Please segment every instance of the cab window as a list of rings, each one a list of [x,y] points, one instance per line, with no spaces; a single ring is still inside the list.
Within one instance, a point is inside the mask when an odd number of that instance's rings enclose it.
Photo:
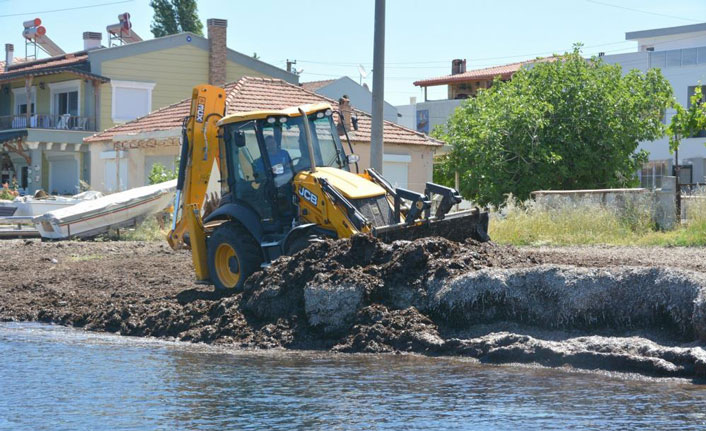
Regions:
[[[272,210],[267,198],[269,179],[267,174],[268,164],[262,157],[254,121],[233,127],[229,132],[228,147],[233,174],[232,178],[235,197],[247,203],[264,219],[272,217]]]

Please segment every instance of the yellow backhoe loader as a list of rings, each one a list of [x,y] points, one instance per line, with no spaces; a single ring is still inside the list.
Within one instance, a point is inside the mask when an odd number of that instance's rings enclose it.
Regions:
[[[357,233],[370,234],[388,242],[437,235],[459,240],[470,237],[487,242],[488,214],[477,209],[449,213],[462,199],[456,190],[428,182],[424,194],[391,186],[380,174],[370,168],[358,174],[358,156],[354,154],[346,130],[334,122],[332,107],[326,103],[312,104],[280,110],[267,110],[238,113],[224,117],[226,100],[224,89],[215,86],[201,85],[193,89],[190,115],[185,119],[172,228],[168,235],[168,242],[174,249],[190,245],[197,279],[201,282],[214,284],[217,289],[240,288],[248,276],[281,255],[290,255],[323,238],[345,238]],[[214,211],[204,215],[209,183],[220,182],[220,199]],[[346,155],[338,132],[345,136],[350,152]],[[436,203],[433,215],[432,200]]]

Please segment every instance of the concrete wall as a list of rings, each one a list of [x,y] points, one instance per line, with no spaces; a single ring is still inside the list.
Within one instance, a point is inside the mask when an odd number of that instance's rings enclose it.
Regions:
[[[337,100],[344,95],[348,96],[351,102],[352,107],[368,113],[372,113],[372,93],[348,77],[343,77],[327,85],[316,90],[316,93],[332,99]],[[398,123],[398,113],[396,107],[384,101],[384,119],[394,123]]]
[[[663,188],[655,190],[641,188],[623,189],[573,190],[560,190],[538,191],[532,192],[532,197],[538,206],[546,210],[569,208],[585,208],[589,211],[591,207],[600,207],[612,209],[618,213],[629,216],[650,215],[655,224],[664,229],[670,229],[675,226],[676,218],[675,177],[668,176],[663,178]]]

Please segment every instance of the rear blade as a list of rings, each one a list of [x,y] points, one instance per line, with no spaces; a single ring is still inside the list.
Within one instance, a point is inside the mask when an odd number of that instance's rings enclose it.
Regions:
[[[423,220],[410,224],[403,223],[373,228],[373,235],[387,243],[399,240],[411,240],[428,237],[437,236],[458,242],[462,242],[469,238],[482,242],[489,241],[488,230],[488,223],[489,217],[487,212],[482,212],[477,209],[473,209],[449,214],[442,220],[435,219]]]

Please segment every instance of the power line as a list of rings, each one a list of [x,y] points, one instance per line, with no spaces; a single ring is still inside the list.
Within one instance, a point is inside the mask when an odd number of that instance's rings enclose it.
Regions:
[[[0,15],[0,18],[21,16],[28,15],[34,15],[51,13],[67,11],[75,10],[92,8],[111,5],[127,3],[133,2],[135,0],[124,0],[120,1],[104,3],[76,7],[59,9],[30,12]]]
[[[632,8],[627,7],[599,1],[595,0],[586,0],[587,2],[604,6],[620,9],[636,12],[658,16],[667,17],[669,18],[681,20],[693,22],[701,22],[701,21],[688,18],[681,17],[664,14],[648,11]]]

